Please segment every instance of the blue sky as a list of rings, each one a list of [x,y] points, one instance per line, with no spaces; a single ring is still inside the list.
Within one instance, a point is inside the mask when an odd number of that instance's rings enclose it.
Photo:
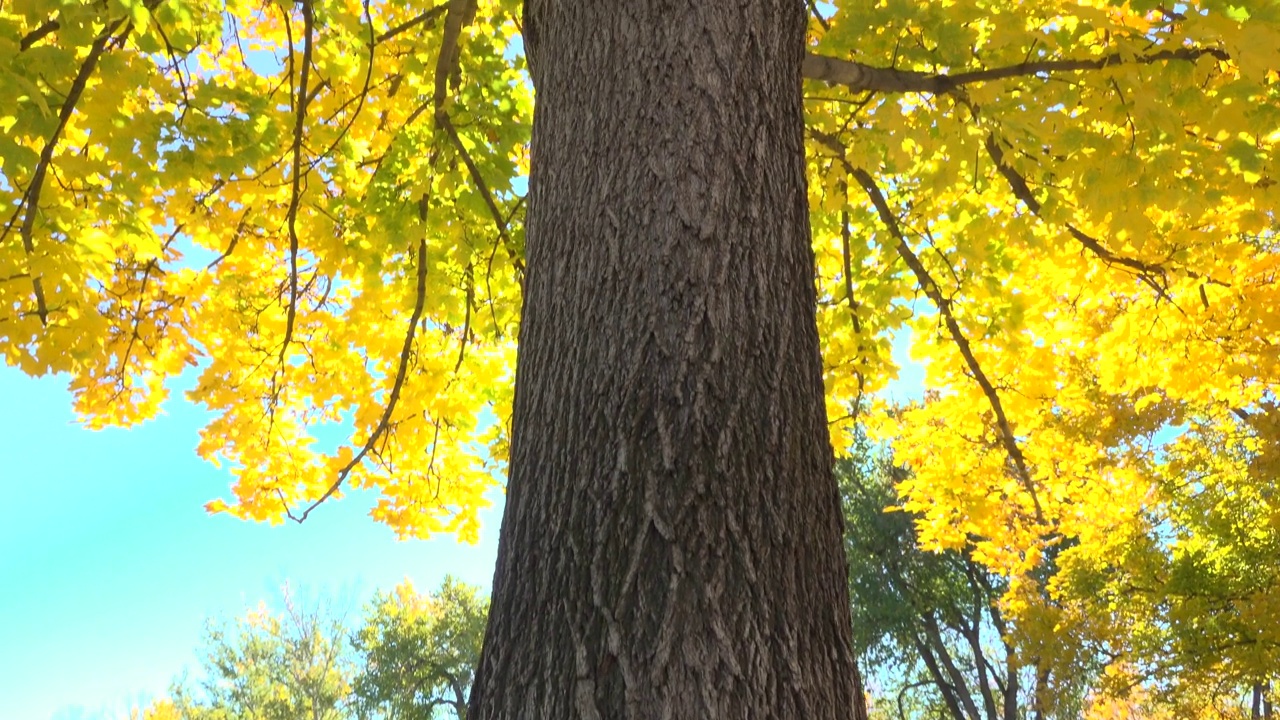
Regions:
[[[133,702],[163,693],[174,676],[194,666],[206,617],[237,615],[264,600],[278,599],[284,582],[308,594],[333,595],[363,603],[374,590],[390,588],[407,577],[420,589],[433,589],[447,573],[489,589],[501,511],[500,502],[483,514],[480,544],[462,546],[451,538],[403,542],[366,516],[374,496],[360,493],[322,506],[306,523],[269,526],[206,514],[201,506],[210,499],[229,496],[230,475],[200,460],[194,453],[198,431],[208,416],[175,393],[162,417],[134,428],[92,432],[75,424],[64,377],[31,378],[12,368],[0,366],[0,625],[0,720],[34,720],[112,717]]]

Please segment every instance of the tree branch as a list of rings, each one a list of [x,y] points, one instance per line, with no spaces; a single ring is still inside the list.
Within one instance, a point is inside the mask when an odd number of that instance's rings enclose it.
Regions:
[[[358,453],[339,471],[337,478],[324,493],[299,515],[295,516],[285,503],[286,516],[298,523],[304,522],[312,511],[328,499],[340,488],[352,471],[370,452],[390,427],[390,418],[397,404],[407,375],[417,328],[425,308],[427,271],[428,267],[427,246],[425,235],[418,241],[415,296],[415,305],[410,317],[408,328],[399,359],[397,370],[387,404],[379,421]],[[428,200],[425,196],[422,200],[424,222]]]
[[[0,234],[0,242],[6,237],[21,216],[22,220],[19,230],[25,253],[29,256],[34,253],[34,226],[45,178],[52,164],[54,152],[96,67],[113,35],[125,22],[124,17],[114,21],[95,38],[70,87],[59,112],[58,123],[42,149],[32,176],[17,207]],[[40,277],[34,276],[32,282],[37,304],[37,313],[43,325],[47,325],[49,310]],[[57,21],[51,20],[23,39],[24,43],[45,28],[50,29],[35,37],[34,42],[57,28]]]
[[[1040,218],[1042,205],[1036,197],[1023,176],[1005,161],[1004,153],[993,133],[989,133],[984,142],[984,147],[999,173],[1004,177],[1015,197],[1024,203],[1033,214]],[[1109,265],[1121,265],[1144,275],[1164,277],[1166,269],[1155,264],[1115,254],[1102,245],[1100,241],[1087,234],[1070,224],[1065,224],[1066,229],[1083,246]]]
[[[1148,262],[1114,253],[1104,246],[1101,241],[1084,232],[1070,223],[1064,223],[1063,228],[1086,249],[1109,266],[1117,265],[1132,270],[1138,279],[1153,289],[1158,296],[1177,306],[1168,293],[1167,278],[1170,270],[1161,264]],[[1003,150],[993,132],[988,134],[983,144],[988,155],[1016,198],[1025,204],[1036,217],[1044,221],[1041,214],[1042,204],[1035,196],[1024,176],[1006,162]],[[1228,287],[1229,284],[1181,267],[1179,271],[1191,278],[1207,283]]]
[[[841,244],[843,264],[843,282],[847,304],[853,330],[858,339],[857,350],[860,361],[864,348],[862,330],[858,314],[859,306],[854,296],[852,280],[851,239],[850,219],[848,209],[849,196],[847,180],[842,180],[839,187],[845,204],[840,213],[841,231]],[[858,383],[858,396],[855,402],[855,413],[860,412],[865,388],[865,378],[861,368],[854,370]]]
[[[461,32],[474,18],[477,6],[476,0],[449,0],[441,44],[436,66],[434,82],[433,106],[438,116],[443,109],[448,93],[448,79],[457,72],[460,60],[460,44]]]
[[[1024,457],[995,387],[982,369],[952,310],[951,302],[943,296],[939,287],[906,241],[899,224],[881,190],[868,172],[860,168],[851,168],[851,173],[864,189],[883,222],[896,241],[897,251],[916,277],[921,288],[938,309],[951,336],[967,366],[992,408],[1001,442],[1009,458],[1013,463],[1017,477],[1032,499],[1038,522],[1044,523],[1044,516]]]
[[[1023,454],[1019,446],[998,394],[978,362],[970,345],[952,311],[951,302],[943,296],[937,284],[908,244],[897,219],[875,180],[866,170],[852,166],[845,158],[845,148],[837,138],[811,129],[813,136],[836,153],[837,159],[864,189],[885,226],[895,240],[898,253],[914,274],[920,287],[938,309],[951,336],[967,366],[992,408],[1001,442],[1009,458],[1013,462],[1016,475],[1033,502],[1037,521],[1043,523],[1045,519]]]
[[[303,53],[301,64],[292,147],[292,169],[290,201],[287,212],[287,222],[289,238],[289,287],[290,291],[284,340],[280,352],[280,363],[284,363],[288,346],[291,341],[295,325],[298,288],[298,264],[299,242],[296,225],[302,190],[302,147],[308,100],[308,86],[313,44],[314,16],[311,0],[302,0],[300,4],[304,24]]]
[[[802,77],[835,85],[844,85],[855,91],[871,91],[893,93],[914,92],[938,95],[950,93],[967,84],[1035,75],[1102,69],[1108,67],[1129,64],[1149,64],[1172,60],[1193,62],[1206,55],[1223,61],[1230,58],[1226,52],[1217,48],[1176,48],[1126,59],[1121,53],[1113,53],[1090,59],[1068,59],[1025,62],[1003,67],[952,74],[927,72],[876,67],[853,61],[812,53],[808,54],[802,64]]]
[[[422,318],[426,300],[427,257],[426,224],[431,198],[425,193],[419,200],[419,218],[423,226],[423,236],[418,242],[415,302],[390,395],[378,423],[358,453],[340,470],[336,479],[325,492],[299,515],[294,515],[280,493],[287,517],[299,523],[304,522],[311,512],[337,492],[352,471],[374,448],[390,427],[390,420],[406,381],[417,327]],[[448,90],[448,78],[456,72],[459,58],[459,39],[462,28],[472,20],[476,7],[476,0],[450,0],[443,8],[448,11],[435,76],[435,86],[431,105],[434,109],[436,122],[449,136],[460,152],[499,224],[500,233],[506,238],[506,227],[473,162],[463,146],[444,108]],[[306,71],[309,63],[311,23],[310,0],[302,0],[307,33],[300,97],[305,97]],[[295,169],[298,163],[301,140],[301,126],[305,109],[300,101],[295,138]],[[411,21],[411,25],[434,20],[442,9],[439,5]],[[438,155],[434,150],[427,164],[434,168]],[[437,442],[432,442],[432,465]],[[425,105],[414,112],[414,117],[426,109]],[[397,26],[396,33],[408,28]],[[437,418],[436,431],[438,441],[439,422]],[[292,279],[296,286],[296,273]],[[295,172],[295,189],[298,178]]]
[[[398,35],[419,25],[425,24],[427,29],[431,27],[436,19],[448,9],[450,3],[446,2],[424,11],[417,16],[385,31],[375,38],[375,43],[381,43],[393,38]]]
[[[970,717],[979,720],[981,716],[974,701],[966,679],[957,666],[943,637],[936,618],[932,612],[924,612],[921,618],[927,642],[934,648],[935,656],[945,671],[956,694],[959,701]]]
[[[447,134],[460,155],[477,189],[489,210],[499,234],[516,270],[523,275],[523,263],[520,259],[513,240],[509,234],[507,221],[498,207],[481,174],[479,168],[463,144],[447,113],[442,110],[437,113],[437,123]]]
[[[514,243],[509,234],[507,221],[498,207],[477,165],[463,143],[445,108],[449,78],[459,71],[460,53],[460,37],[462,29],[473,20],[476,9],[476,0],[450,0],[441,47],[436,66],[434,91],[432,100],[437,127],[445,131],[462,159],[477,189],[489,210],[499,234],[517,271],[523,274],[523,266]]]
[[[830,21],[822,15],[817,5],[816,0],[808,0],[808,6],[812,17],[817,21],[824,31],[830,31]]]
[[[57,18],[52,18],[47,20],[30,32],[22,37],[20,41],[20,52],[25,51],[44,38],[60,29],[60,22]]]
[[[934,684],[938,689],[943,698],[945,704],[954,720],[978,720],[978,718],[968,715],[962,706],[955,688],[944,675],[930,647],[913,632],[912,640],[924,663]]]

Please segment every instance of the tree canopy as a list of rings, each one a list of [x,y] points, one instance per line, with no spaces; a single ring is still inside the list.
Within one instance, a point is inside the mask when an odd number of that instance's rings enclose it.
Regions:
[[[837,451],[846,450],[860,422],[913,470],[897,488],[926,549],[966,549],[980,566],[1008,580],[1002,611],[1042,630],[1040,653],[1065,634],[1100,639],[1119,677],[1273,678],[1280,645],[1280,502],[1274,490],[1280,451],[1280,252],[1276,145],[1280,140],[1280,6],[1266,0],[1188,2],[1061,0],[939,2],[812,2],[809,56],[804,65],[811,205],[828,405]],[[523,263],[522,209],[532,107],[517,0],[224,2],[16,0],[0,14],[0,176],[0,354],[27,373],[66,373],[86,424],[127,425],[156,416],[174,378],[194,367],[188,398],[214,412],[197,451],[233,472],[232,497],[208,508],[256,520],[299,519],[347,485],[379,491],[374,517],[408,537],[448,531],[470,540],[506,451]],[[878,394],[897,373],[892,344],[909,336],[913,357],[927,367],[924,398],[896,406]],[[316,440],[317,430],[336,424],[350,440],[333,449]]]

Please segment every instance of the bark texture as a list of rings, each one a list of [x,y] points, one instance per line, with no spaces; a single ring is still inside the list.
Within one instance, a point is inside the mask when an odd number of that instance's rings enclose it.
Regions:
[[[470,720],[662,718],[775,718],[818,720],[866,717],[851,651],[841,517],[824,409],[804,168],[801,86],[805,5],[797,0],[628,0],[525,0],[525,38],[537,95],[527,228],[527,273],[517,375],[509,483],[486,644],[471,697]]]

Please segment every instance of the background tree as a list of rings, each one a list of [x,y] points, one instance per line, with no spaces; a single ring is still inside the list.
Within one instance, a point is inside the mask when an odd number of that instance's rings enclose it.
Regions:
[[[273,613],[265,605],[232,623],[210,623],[201,654],[201,677],[174,684],[170,697],[156,701],[138,717],[165,720],[429,720],[448,717],[465,718],[465,707],[481,645],[488,602],[475,587],[447,578],[437,592],[420,594],[407,582],[390,592],[377,594],[355,623],[317,602],[304,607],[286,591],[282,610]]]
[[[1109,652],[1126,663],[1109,677],[1113,685],[1147,684],[1152,699],[1183,715],[1211,710],[1236,717],[1265,716],[1276,677],[1276,661],[1280,656],[1280,635],[1274,619],[1280,611],[1280,570],[1275,562],[1280,545],[1272,487],[1276,459],[1275,406],[1269,402],[1253,412],[1243,412],[1214,427],[1196,423],[1187,435],[1170,444],[1151,470],[1156,482],[1153,492],[1119,552],[1101,558],[1071,558],[1057,581],[1057,594],[1069,604],[1072,623],[1103,639]]]
[[[1103,661],[1080,647],[1072,654],[1077,639],[1061,635],[1051,657],[1020,652],[1016,645],[1018,628],[1005,617],[1000,605],[1008,582],[976,562],[967,550],[928,551],[919,544],[916,525],[920,518],[897,508],[896,483],[908,477],[910,472],[894,464],[891,455],[859,433],[850,457],[836,464],[846,521],[846,541],[855,648],[872,684],[873,718],[946,718],[950,720],[1018,720],[1022,718],[1080,718],[1086,694]]]
[[[157,698],[145,706],[138,705],[129,710],[125,720],[185,720],[171,699],[165,698]]]
[[[447,578],[436,593],[419,596],[407,582],[390,593],[377,595],[367,613],[364,624],[351,638],[361,666],[353,685],[359,717],[392,720],[425,720],[442,717],[441,709],[449,716],[465,720],[467,702],[482,644],[489,603],[474,587]]]
[[[320,607],[302,608],[286,590],[283,610],[275,615],[263,607],[232,623],[212,624],[207,630],[201,662],[204,676],[194,684],[182,683],[173,687],[173,705],[184,720],[343,720],[351,716],[351,684],[356,668],[348,643],[345,619]]]

